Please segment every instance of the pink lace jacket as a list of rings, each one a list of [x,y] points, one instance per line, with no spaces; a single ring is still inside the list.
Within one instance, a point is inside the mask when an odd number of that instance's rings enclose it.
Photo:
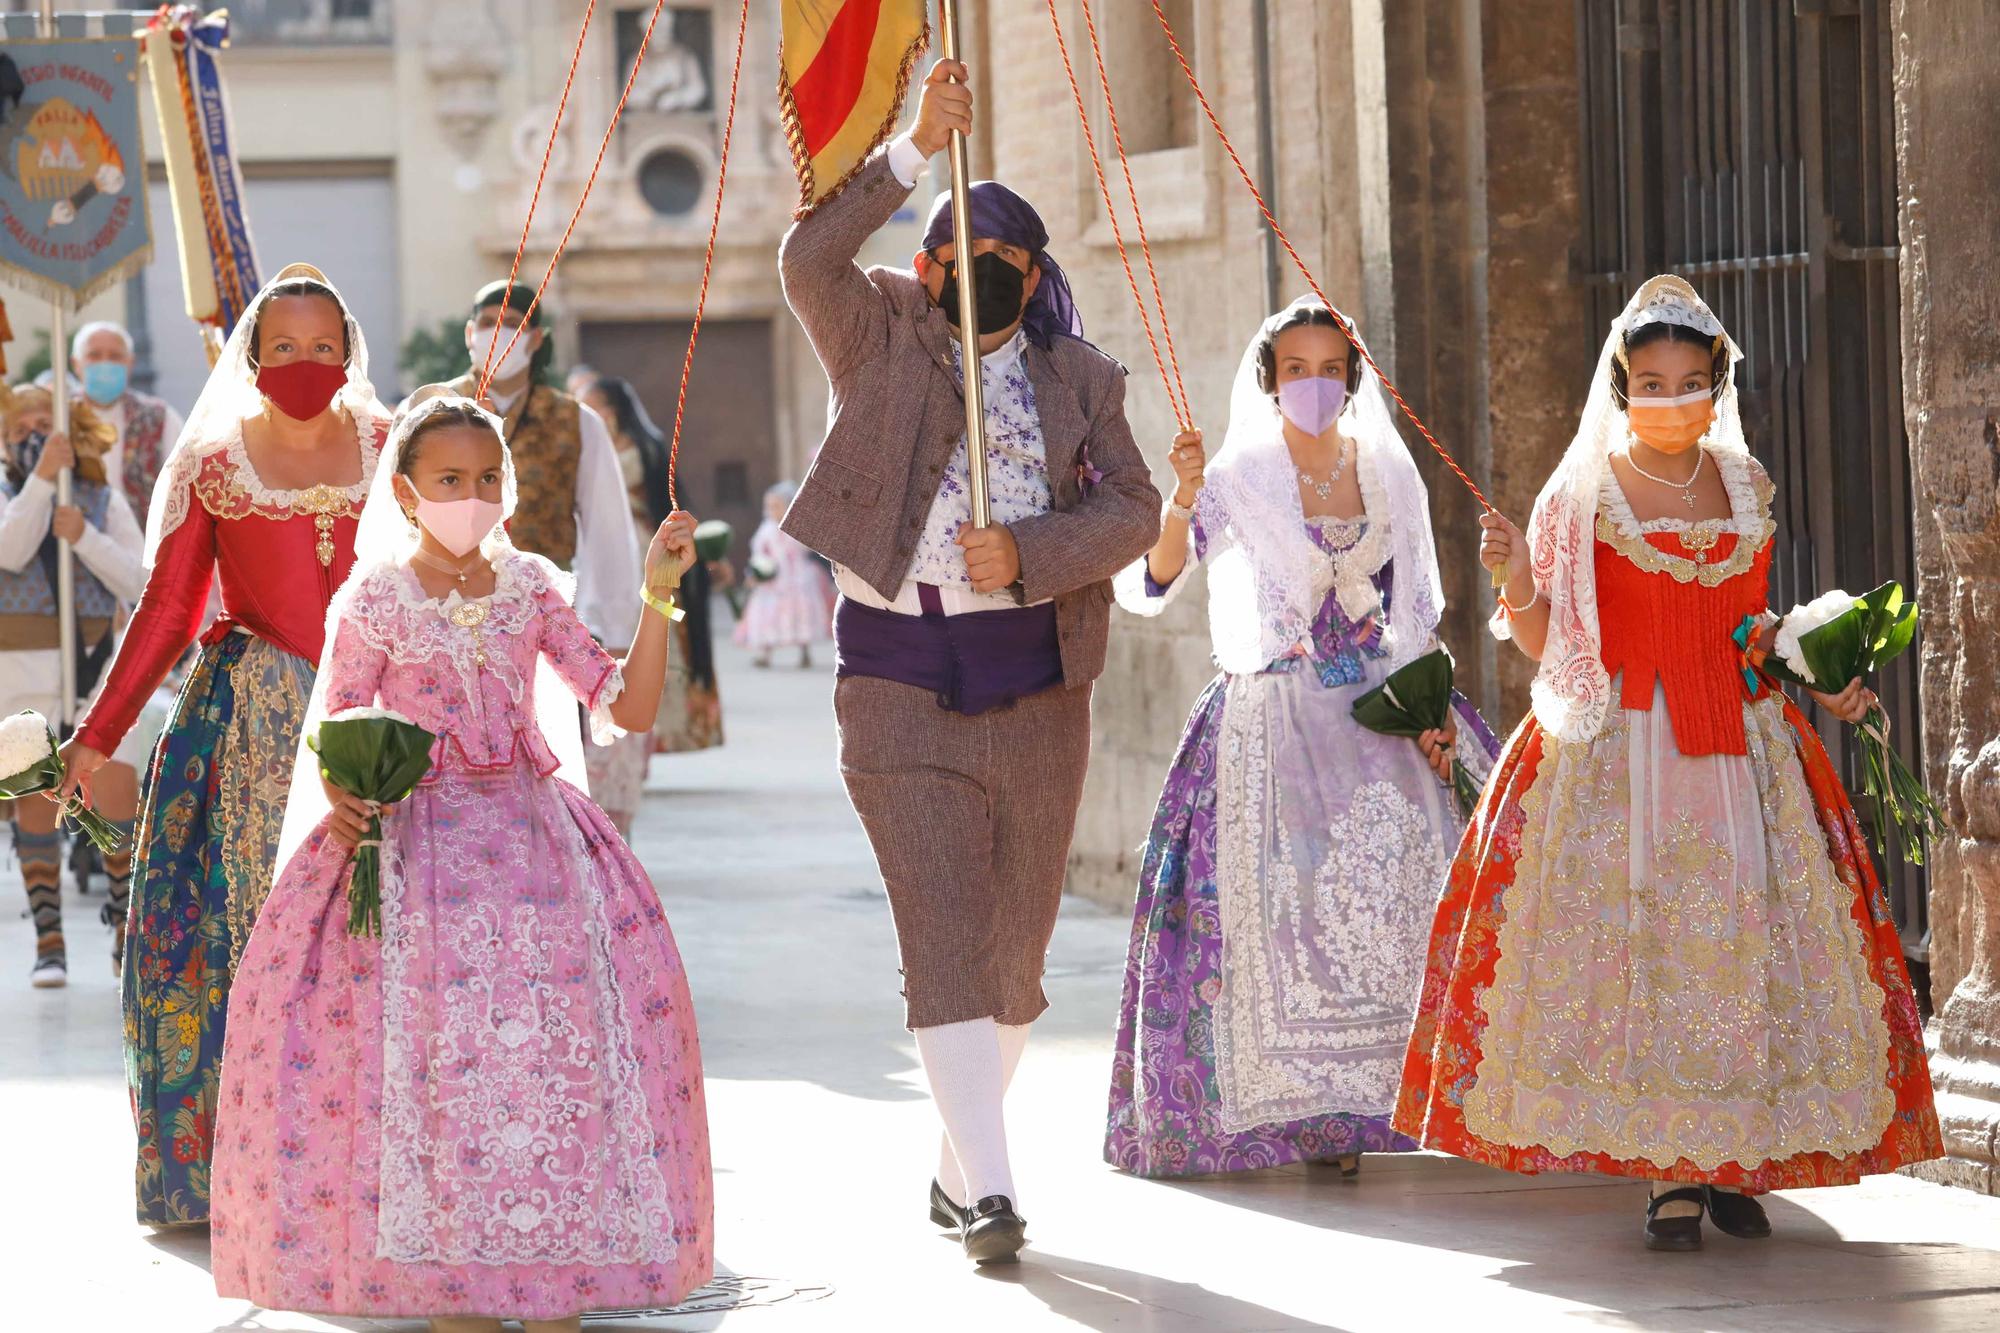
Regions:
[[[555,772],[559,763],[537,721],[533,691],[538,661],[545,661],[590,711],[593,737],[601,743],[620,733],[607,712],[624,687],[618,663],[597,644],[570,604],[564,575],[543,557],[514,552],[496,562],[496,587],[486,598],[464,599],[455,591],[441,599],[428,597],[412,569],[388,564],[368,572],[347,597],[330,657],[326,708],[329,716],[381,704],[439,736],[429,783],[448,771],[479,772],[508,768],[524,751],[543,777]]]

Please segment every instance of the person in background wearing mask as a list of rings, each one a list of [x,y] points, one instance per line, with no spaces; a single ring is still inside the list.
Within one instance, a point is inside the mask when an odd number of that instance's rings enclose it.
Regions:
[[[113,433],[84,402],[74,405],[70,419],[77,446],[53,430],[53,398],[46,389],[0,390],[0,415],[4,416],[5,472],[0,478],[0,718],[30,708],[59,726],[61,687],[56,562],[58,541],[70,543],[75,557],[78,699],[87,699],[111,651],[116,611],[137,600],[143,587],[143,531],[119,487],[108,482],[105,461]],[[57,806],[32,799],[14,802],[14,844],[33,917],[37,948],[30,982],[39,989],[66,985],[67,961],[61,914]],[[114,967],[121,958],[132,862],[131,838],[138,799],[136,768],[146,757],[136,734],[101,772],[97,789],[100,809],[126,839],[123,850],[103,857],[111,891],[101,919],[113,929]],[[71,505],[56,505],[56,474],[65,466],[73,469]]]
[[[400,410],[443,392],[475,399],[491,351],[493,374],[484,403],[502,419],[520,493],[508,534],[518,549],[547,558],[576,578],[576,610],[585,624],[613,653],[623,652],[630,630],[628,609],[637,598],[638,539],[615,444],[605,420],[571,394],[546,381],[555,350],[531,287],[496,279],[476,292],[464,333],[472,365],[456,380],[417,389]],[[651,744],[648,732],[635,732],[606,747],[591,746],[587,755],[591,793],[623,833],[629,833],[639,805]],[[528,326],[515,338],[525,316]]]
[[[285,267],[241,316],[164,468],[146,524],[147,584],[101,693],[63,749],[67,772],[62,798],[78,790],[95,805],[94,782],[167,672],[197,635],[213,579],[220,574],[223,613],[210,629],[155,752],[138,846],[123,982],[127,1069],[137,1134],[137,1220],[155,1226],[206,1223],[209,1213],[209,1163],[229,991],[238,961],[271,884],[284,809],[331,601],[352,566],[356,524],[390,421],[369,383],[366,342],[339,295],[316,268],[300,264]]]
[[[134,355],[132,338],[125,328],[110,321],[94,321],[79,328],[71,342],[71,370],[86,397],[116,435],[104,459],[107,475],[122,488],[133,513],[146,514],[165,456],[179,437],[184,420],[167,402],[132,388],[129,381]]]
[[[722,712],[713,651],[714,631],[712,597],[717,582],[711,562],[698,558],[684,573],[679,601],[685,617],[670,628],[674,647],[653,740],[655,753],[685,753],[723,744]],[[674,508],[670,491],[670,443],[647,412],[634,385],[622,378],[596,375],[584,366],[568,375],[571,391],[608,423],[613,435],[636,522],[641,532],[653,529]],[[580,372],[589,376],[578,390]]]
[[[970,190],[972,256],[955,253],[949,194],[933,209],[914,271],[859,267],[858,251],[895,214],[952,130],[971,133],[972,101],[963,64],[943,60],[927,76],[918,122],[786,236],[779,257],[785,293],[830,379],[833,422],[783,525],[790,535],[835,563],[841,596],[835,626],[840,769],[887,886],[905,978],[906,1013],[946,1134],[927,1210],[976,1263],[1012,1262],[1025,1241],[1006,1142],[1002,1099],[1033,1022],[1048,1006],[1041,984],[1088,763],[1092,685],[1105,664],[1112,576],[1151,547],[1160,532],[1161,499],[1125,418],[1123,368],[1088,342],[1040,217],[1022,197],[992,181]],[[982,360],[993,526],[972,527],[959,343],[976,336]],[[960,264],[977,270],[976,329],[958,331]]]

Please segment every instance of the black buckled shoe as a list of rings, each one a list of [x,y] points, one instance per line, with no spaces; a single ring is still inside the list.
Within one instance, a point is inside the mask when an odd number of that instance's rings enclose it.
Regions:
[[[1771,1225],[1761,1203],[1751,1195],[1703,1186],[1706,1208],[1716,1227],[1731,1236],[1741,1239],[1762,1239],[1771,1236]]]
[[[1701,1186],[1687,1186],[1649,1197],[1646,1208],[1645,1243],[1648,1250],[1675,1252],[1697,1251],[1702,1248],[1701,1212],[1689,1217],[1659,1218],[1657,1210],[1669,1203],[1694,1203],[1699,1207],[1705,1204],[1706,1189]]]
[[[941,1229],[963,1232],[965,1223],[965,1210],[951,1200],[943,1190],[939,1181],[935,1177],[931,1183],[929,1197],[929,1213],[931,1221]]]
[[[981,1199],[962,1212],[961,1239],[966,1256],[979,1265],[1018,1262],[1018,1253],[1025,1243],[1025,1223],[1006,1196],[992,1195]]]

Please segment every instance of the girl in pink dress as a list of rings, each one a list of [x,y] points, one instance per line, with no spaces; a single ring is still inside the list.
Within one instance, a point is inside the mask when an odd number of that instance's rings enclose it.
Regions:
[[[436,1330],[497,1330],[505,1317],[538,1329],[576,1329],[582,1310],[677,1304],[712,1274],[712,1185],[697,1035],[685,974],[655,888],[600,809],[565,778],[582,764],[573,695],[587,707],[597,743],[651,724],[665,675],[670,608],[662,564],[692,557],[693,518],[675,512],[653,536],[641,622],[622,663],[603,652],[572,610],[567,579],[548,561],[513,550],[500,526],[515,494],[499,421],[464,398],[423,402],[396,425],[358,537],[356,569],[335,600],[308,725],[358,709],[388,709],[437,735],[430,774],[383,823],[380,939],[348,933],[347,873],[369,806],[323,782],[303,746],[280,851],[283,868],[236,973],[216,1139],[211,1237],[217,1292],[272,1308],[369,1317],[431,1317]]]
[[[774,650],[797,647],[802,668],[811,666],[811,645],[830,639],[833,598],[832,581],[808,548],[781,530],[780,523],[797,486],[783,481],[767,490],[764,499],[766,517],[752,537],[750,575],[753,588],[735,632],[736,643],[754,650],[756,667],[769,667]]]

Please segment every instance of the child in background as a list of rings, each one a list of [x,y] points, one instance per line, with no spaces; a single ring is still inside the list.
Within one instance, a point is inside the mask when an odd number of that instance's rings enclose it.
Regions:
[[[831,638],[832,584],[824,568],[809,549],[782,531],[779,525],[798,486],[783,481],[771,487],[764,496],[765,518],[752,538],[749,574],[752,590],[735,632],[736,642],[755,651],[755,666],[769,668],[776,649],[798,648],[800,669],[811,667],[811,645]]]

